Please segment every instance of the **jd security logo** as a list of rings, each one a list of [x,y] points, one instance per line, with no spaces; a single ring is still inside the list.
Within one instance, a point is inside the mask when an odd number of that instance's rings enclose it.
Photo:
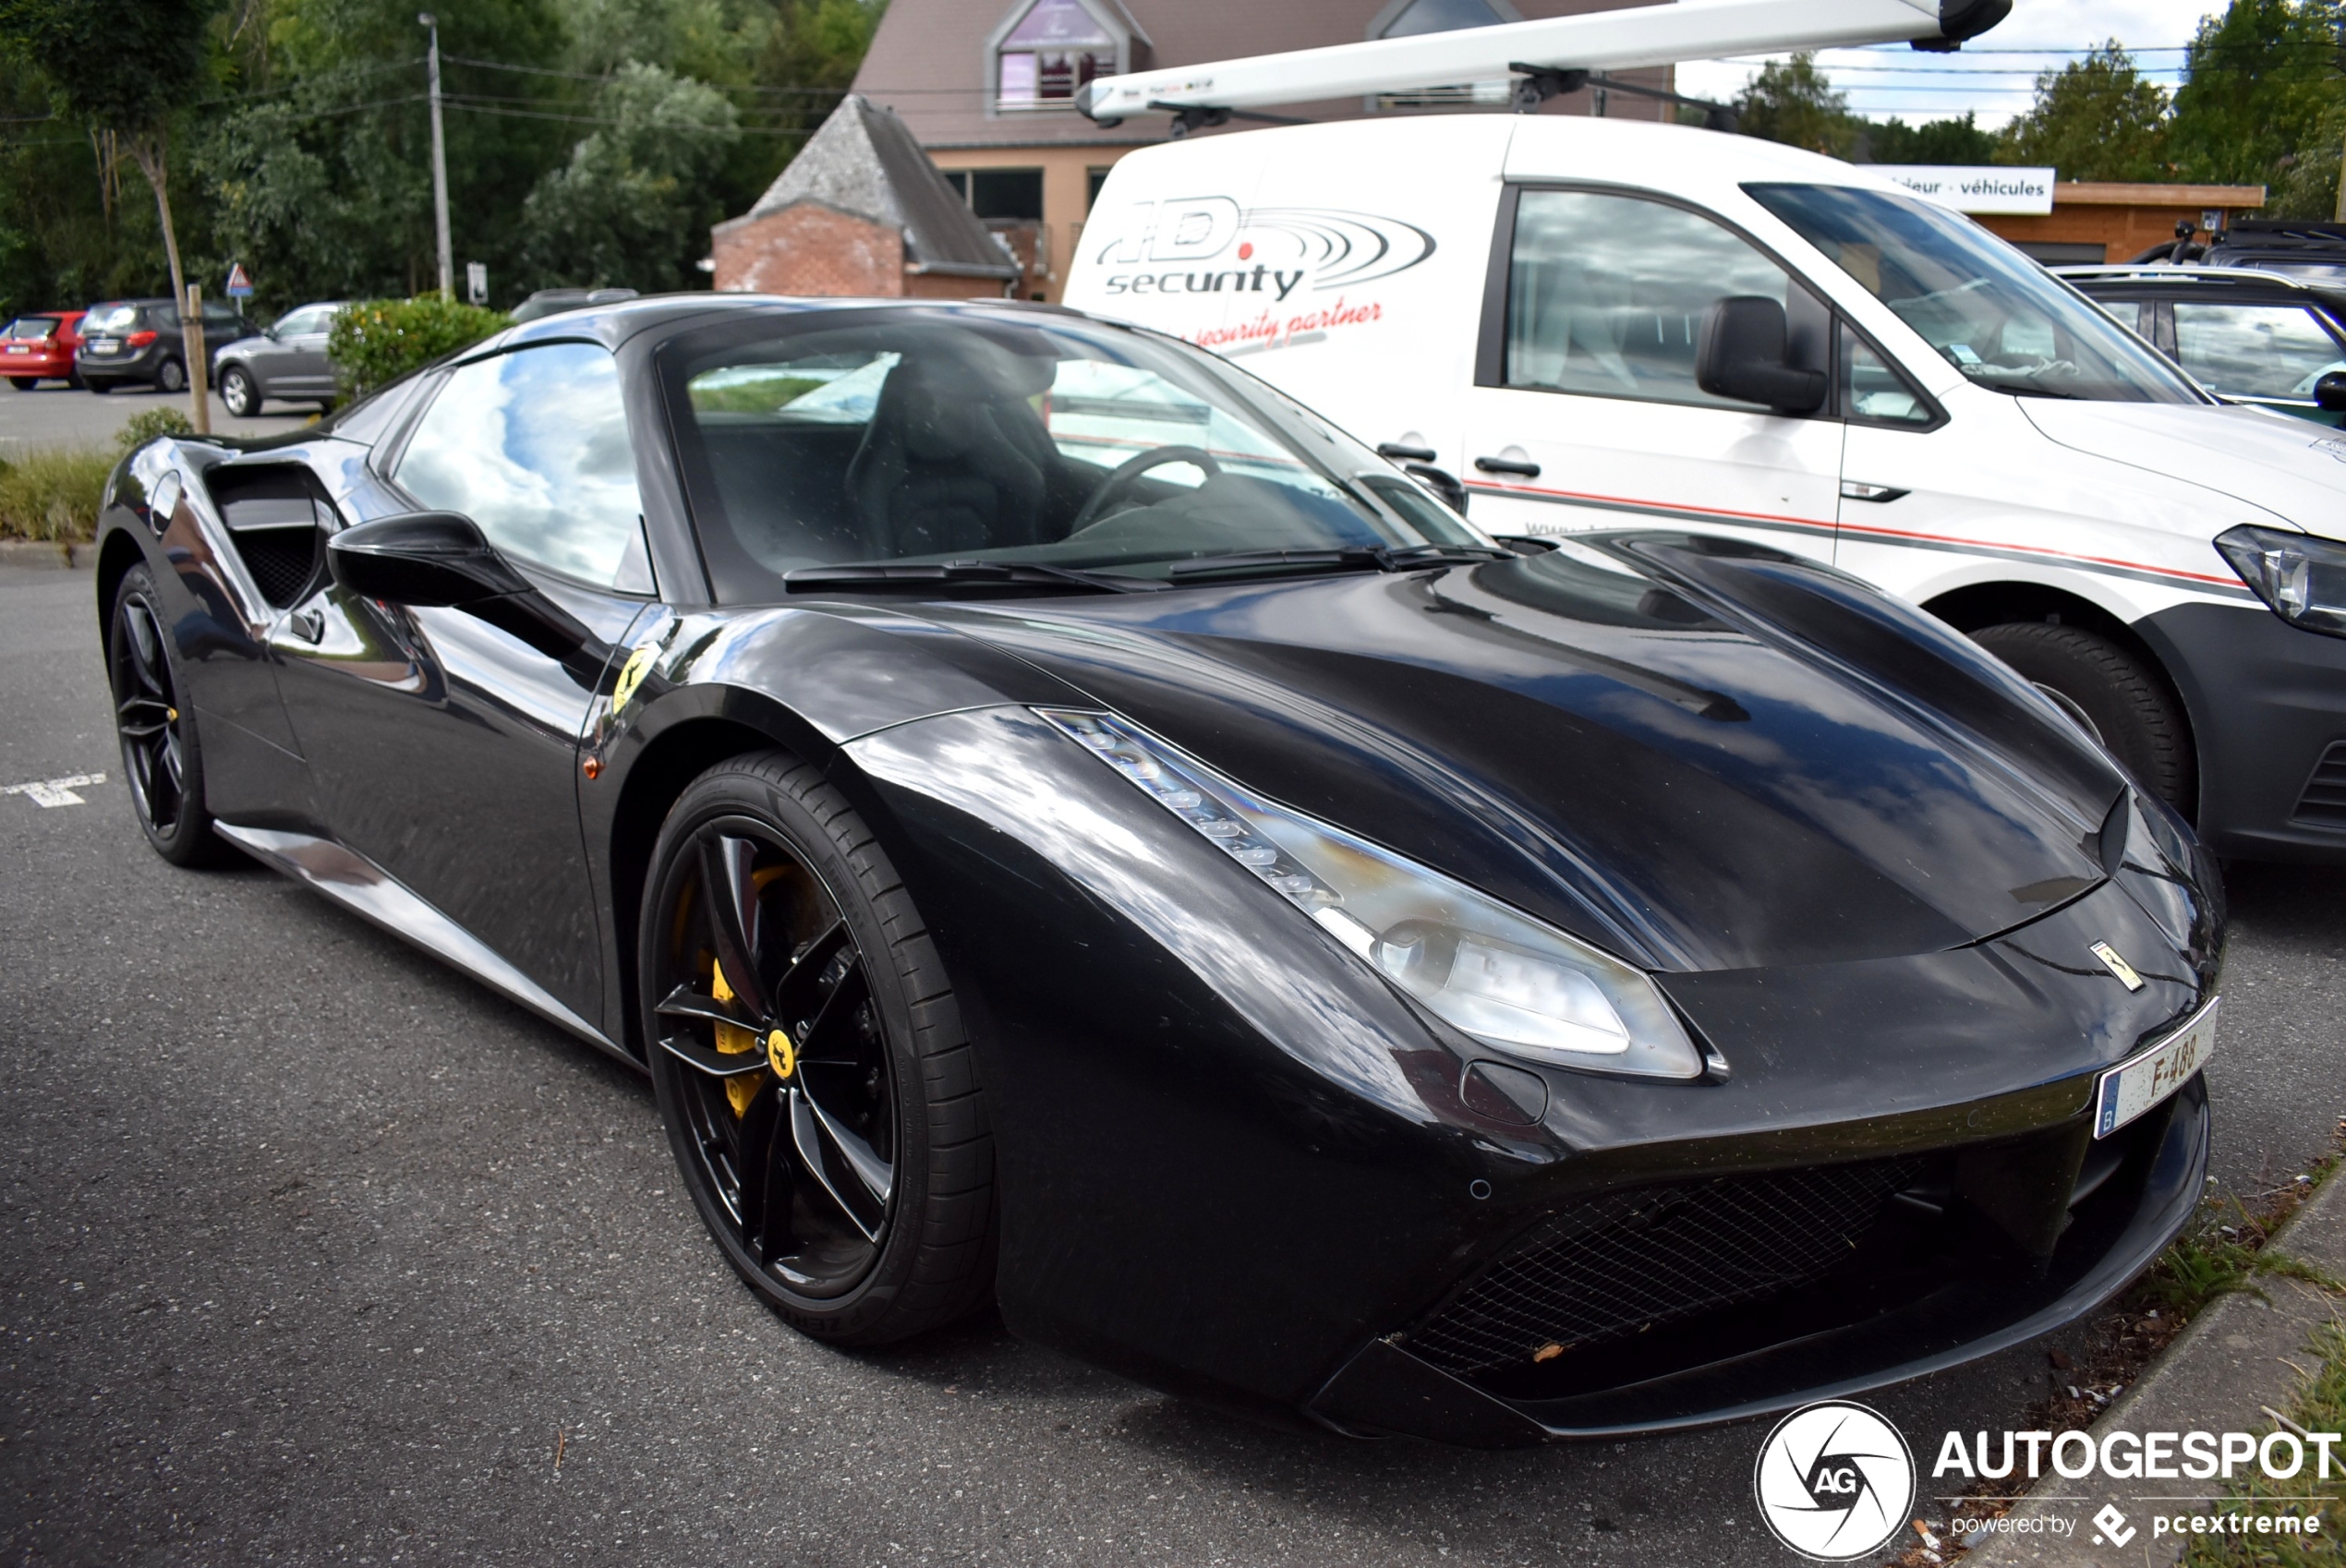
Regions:
[[[1113,235],[1096,248],[1095,260],[1108,271],[1104,285],[1110,294],[1245,294],[1280,302],[1306,283],[1315,292],[1363,283],[1412,268],[1434,253],[1435,239],[1425,230],[1393,217],[1343,210],[1273,207],[1244,209],[1228,197],[1204,196],[1136,204],[1115,216]]]
[[[1910,1451],[1898,1429],[1874,1410],[1849,1401],[1827,1401],[1805,1406],[1781,1420],[1761,1446],[1754,1475],[1754,1493],[1761,1517],[1781,1542],[1801,1555],[1829,1562],[1848,1562],[1877,1552],[1901,1530],[1916,1495],[1916,1466]]]

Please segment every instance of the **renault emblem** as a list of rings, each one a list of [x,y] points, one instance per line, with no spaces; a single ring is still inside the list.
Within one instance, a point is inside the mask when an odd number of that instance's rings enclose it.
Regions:
[[[2090,950],[2131,993],[2142,990],[2145,983],[2137,972],[2117,950],[2106,942],[2098,941],[2091,945]]]

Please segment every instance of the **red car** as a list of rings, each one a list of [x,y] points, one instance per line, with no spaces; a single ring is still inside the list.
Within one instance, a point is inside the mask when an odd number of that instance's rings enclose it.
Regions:
[[[75,356],[81,340],[79,327],[85,312],[75,310],[24,315],[10,322],[0,335],[0,371],[18,391],[31,391],[43,380],[62,380],[78,388],[82,384],[75,365]]]

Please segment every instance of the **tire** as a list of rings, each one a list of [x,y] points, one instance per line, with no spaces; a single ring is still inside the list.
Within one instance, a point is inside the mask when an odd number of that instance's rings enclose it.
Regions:
[[[40,379],[35,377],[9,377],[9,382],[17,390],[22,392],[30,392],[38,387]]]
[[[85,390],[96,395],[106,395],[112,391],[115,383],[111,380],[90,378],[84,380]]]
[[[157,852],[174,864],[189,867],[215,864],[231,858],[227,845],[215,834],[205,802],[200,745],[191,705],[187,703],[150,570],[143,564],[133,568],[120,583],[108,618],[107,665],[126,777],[139,825]]]
[[[232,365],[224,368],[219,380],[219,390],[224,403],[230,414],[237,417],[250,417],[259,412],[262,400],[249,372],[240,366]]]
[[[1971,633],[1972,638],[2088,722],[2098,740],[2142,783],[2187,816],[2192,811],[2196,790],[2195,759],[2188,723],[2180,704],[2159,673],[2132,651],[2087,628],[2042,622],[2019,622],[1991,626]]]
[[[687,1192],[734,1272],[773,1309],[808,1335],[844,1346],[885,1345],[945,1324],[989,1298],[994,1269],[993,1143],[971,1045],[936,947],[888,855],[843,797],[813,768],[779,751],[723,762],[693,782],[670,811],[655,849],[639,929],[639,1017],[660,1110]],[[727,947],[743,959],[754,996],[733,995]],[[708,887],[740,889],[737,897],[704,898]]]
[[[184,366],[177,358],[166,358],[157,367],[154,382],[157,389],[163,392],[175,394],[187,390],[187,373]]]

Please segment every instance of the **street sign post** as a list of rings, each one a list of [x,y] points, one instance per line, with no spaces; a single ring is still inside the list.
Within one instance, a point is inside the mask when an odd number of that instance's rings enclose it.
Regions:
[[[486,307],[489,302],[487,264],[479,261],[470,261],[466,264],[468,301],[476,307]]]
[[[232,263],[227,278],[224,292],[230,297],[240,301],[252,296],[255,292],[253,283],[241,263]]]

